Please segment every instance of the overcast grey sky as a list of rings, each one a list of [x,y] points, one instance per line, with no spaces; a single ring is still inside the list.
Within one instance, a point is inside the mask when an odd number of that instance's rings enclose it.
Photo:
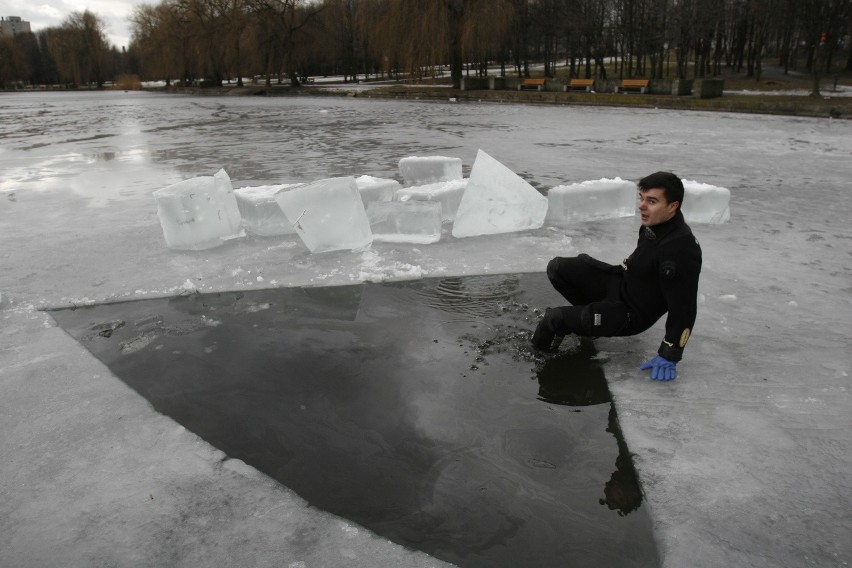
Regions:
[[[0,17],[18,16],[31,23],[31,28],[34,33],[48,27],[60,25],[72,12],[81,12],[87,9],[100,17],[106,23],[106,31],[109,41],[120,49],[127,46],[130,38],[130,26],[128,20],[135,5],[144,4],[157,4],[160,0],[90,0],[83,2],[72,0],[1,0],[0,5]]]

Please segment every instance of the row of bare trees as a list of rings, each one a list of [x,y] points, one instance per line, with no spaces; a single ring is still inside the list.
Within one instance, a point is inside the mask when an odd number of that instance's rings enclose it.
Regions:
[[[387,76],[421,79],[448,71],[456,87],[464,73],[486,74],[490,65],[499,64],[503,74],[509,66],[519,75],[528,76],[530,61],[543,62],[545,75],[554,76],[559,62],[566,60],[571,76],[606,76],[608,67],[621,77],[702,76],[719,74],[726,67],[760,78],[762,58],[775,55],[787,70],[801,61],[809,71],[832,69],[840,50],[846,48],[845,68],[852,68],[852,58],[845,43],[852,33],[851,0],[418,0],[323,0],[316,2],[293,0],[162,0],[160,4],[140,7],[134,15],[134,45],[146,75],[187,80],[203,76],[218,85],[224,78],[261,74],[269,82],[287,77],[294,84],[307,75],[339,74],[351,79]]]
[[[5,87],[17,84],[43,85],[47,84],[88,85],[102,86],[105,82],[113,80],[116,74],[128,72],[129,58],[126,52],[120,52],[107,41],[104,20],[87,10],[83,12],[75,12],[68,16],[60,26],[47,28],[36,33],[20,33],[10,37],[0,36],[0,82]]]
[[[89,12],[75,13],[60,27],[48,29],[28,39],[0,38],[0,77],[27,78],[33,82],[48,82],[101,83],[112,74],[133,70],[144,78],[218,85],[232,79],[242,84],[243,77],[261,77],[267,84],[286,82],[296,85],[312,75],[341,75],[350,80],[391,77],[422,80],[448,73],[456,87],[466,72],[484,76],[495,65],[500,72],[529,77],[531,62],[543,63],[544,75],[554,76],[563,61],[570,76],[599,77],[699,77],[716,75],[727,69],[760,79],[764,57],[774,57],[786,69],[805,68],[815,76],[842,68],[852,70],[852,0],[417,0],[162,0],[157,4],[140,5],[132,16],[132,41],[126,53],[107,46],[101,20]]]

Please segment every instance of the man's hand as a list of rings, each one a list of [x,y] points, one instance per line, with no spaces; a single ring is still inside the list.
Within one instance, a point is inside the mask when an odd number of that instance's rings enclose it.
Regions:
[[[670,381],[676,379],[676,362],[667,359],[658,355],[652,359],[642,364],[639,369],[643,370],[652,369],[651,375],[651,379],[662,381]]]

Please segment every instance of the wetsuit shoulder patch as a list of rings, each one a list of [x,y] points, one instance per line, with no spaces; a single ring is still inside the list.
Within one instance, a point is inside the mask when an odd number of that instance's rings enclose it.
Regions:
[[[669,260],[661,263],[660,268],[660,276],[665,279],[670,280],[674,278],[677,273],[676,264],[673,260]]]

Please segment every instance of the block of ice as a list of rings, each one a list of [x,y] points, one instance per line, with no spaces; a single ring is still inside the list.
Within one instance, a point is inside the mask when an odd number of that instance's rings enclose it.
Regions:
[[[167,246],[172,249],[181,250],[201,250],[217,246],[226,240],[244,235],[240,229],[241,217],[229,176],[223,169],[212,176],[203,176],[185,180],[158,190],[153,193],[157,206],[157,211]]]
[[[682,211],[687,222],[694,223],[720,224],[730,221],[730,189],[710,185],[690,180],[683,180],[685,193]]]
[[[573,222],[577,222],[607,218],[628,217],[635,215],[637,190],[635,183],[617,178],[593,180],[577,183],[557,186],[550,189],[547,197],[549,204],[546,219],[547,225],[566,226]]]
[[[401,184],[393,179],[378,178],[366,175],[362,175],[355,179],[365,209],[374,201],[384,202],[392,200],[396,191],[401,188]]]
[[[342,177],[321,180],[286,191],[276,193],[275,199],[294,228],[309,250],[314,253],[337,250],[356,249],[368,246],[372,241],[370,226],[354,177]]]
[[[439,156],[430,156],[422,157],[410,156],[399,160],[399,169],[406,186],[413,186],[462,179],[462,162],[460,158]]]
[[[454,237],[463,237],[510,232],[538,228],[543,225],[547,212],[548,200],[518,175],[483,151],[479,150],[453,224],[452,233]]]
[[[422,244],[428,244],[438,242],[441,236],[441,203],[436,201],[409,201],[372,202],[368,208],[367,212],[374,241],[415,243]]]
[[[280,184],[236,188],[234,192],[242,218],[243,226],[249,233],[260,236],[272,236],[290,234],[294,234],[295,230],[284,214],[275,198],[276,193],[302,186],[302,183]]]
[[[442,222],[450,222],[454,220],[464,192],[468,182],[467,178],[449,181],[403,188],[396,192],[394,199],[400,201],[432,201],[441,203]]]

